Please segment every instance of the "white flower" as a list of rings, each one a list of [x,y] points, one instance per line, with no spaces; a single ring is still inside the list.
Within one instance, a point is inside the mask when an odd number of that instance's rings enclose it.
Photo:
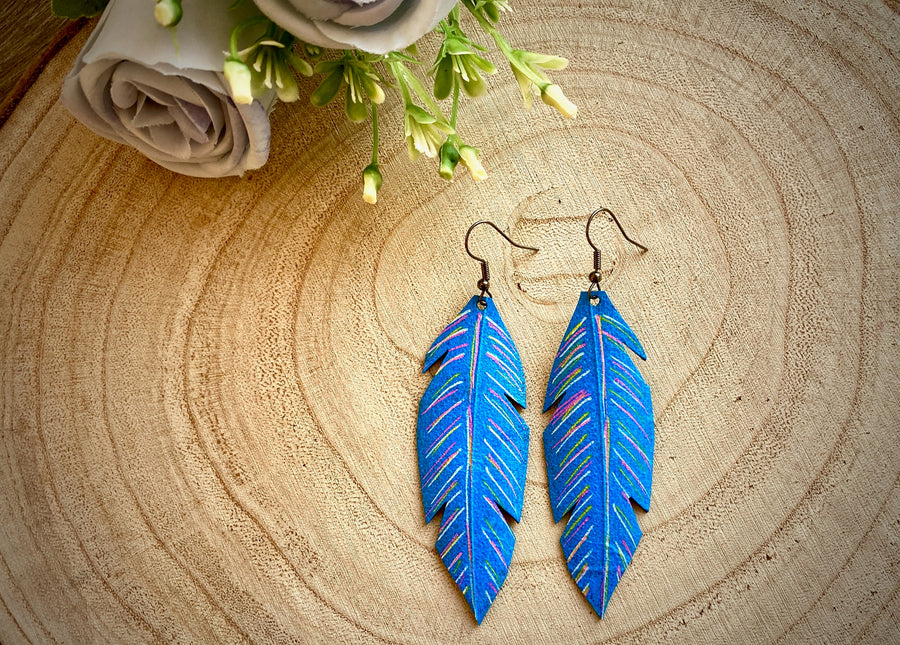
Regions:
[[[487,174],[478,157],[478,150],[470,146],[464,145],[459,149],[460,159],[461,163],[468,169],[475,181],[480,181],[486,178]]]
[[[236,22],[248,18],[248,10],[228,11],[234,0],[208,0],[188,6],[176,28],[177,50],[170,30],[162,28],[149,16],[147,0],[111,0],[63,84],[62,102],[77,119],[99,135],[134,147],[155,162],[171,170],[192,176],[213,177],[242,174],[247,170],[261,167],[268,158],[270,134],[268,111],[273,101],[269,96],[245,105],[234,102],[223,69],[224,51],[228,49],[230,32]],[[238,87],[238,75],[231,75]],[[251,4],[249,10],[258,16]]]
[[[364,185],[363,192],[363,197],[364,201],[370,204],[377,204],[377,193],[383,183],[383,179],[377,165],[373,163],[365,168],[363,174]]]
[[[405,48],[433,29],[452,9],[458,0],[254,0],[261,11],[280,26],[305,42],[324,47],[336,49],[359,49],[372,53],[381,54]]]
[[[559,85],[551,84],[541,91],[541,97],[543,102],[555,108],[566,118],[574,118],[577,113],[577,106],[565,96]]]
[[[431,158],[435,158],[447,135],[453,133],[453,129],[447,124],[437,120],[435,116],[413,104],[406,104],[404,119],[408,151],[411,160],[415,161],[421,153]]]

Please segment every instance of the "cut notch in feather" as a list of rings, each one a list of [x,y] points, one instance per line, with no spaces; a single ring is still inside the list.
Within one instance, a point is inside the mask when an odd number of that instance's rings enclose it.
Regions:
[[[646,355],[638,339],[613,305],[606,292],[600,291],[598,304],[592,304],[589,292],[582,293],[553,365],[545,397],[544,412],[556,405],[550,422],[544,433],[544,444],[552,509],[555,521],[559,522],[567,513],[572,513],[560,539],[570,574],[596,612],[602,617],[614,590],[631,559],[642,535],[630,499],[649,511],[654,442],[654,426],[649,386],[635,367],[626,347],[646,361]]]
[[[525,407],[525,381],[520,356],[491,298],[484,298],[485,309],[478,308],[479,296],[474,296],[453,322],[437,337],[425,357],[424,372],[442,360],[420,402],[417,432],[417,445],[425,518],[427,523],[443,508],[443,516],[436,544],[437,551],[480,623],[508,574],[515,539],[504,512],[519,522],[522,510],[528,450],[528,429],[512,402]]]

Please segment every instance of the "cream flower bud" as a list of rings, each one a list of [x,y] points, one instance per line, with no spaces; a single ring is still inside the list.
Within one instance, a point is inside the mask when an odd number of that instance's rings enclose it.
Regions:
[[[236,104],[251,104],[253,100],[251,85],[252,81],[251,71],[243,62],[233,59],[229,59],[225,61],[224,70],[224,75],[231,91],[232,98]]]
[[[486,178],[487,174],[478,157],[478,150],[470,146],[464,145],[459,148],[460,161],[468,170],[475,181],[480,181]]]
[[[377,164],[371,164],[364,169],[363,176],[364,187],[363,188],[363,200],[370,204],[377,204],[377,193],[381,186],[383,181],[382,176],[378,168]]]
[[[559,111],[565,118],[574,118],[577,113],[577,106],[568,99],[564,94],[559,85],[551,84],[541,90],[541,97],[544,103],[553,107]]]
[[[154,16],[157,23],[164,27],[176,26],[181,19],[183,14],[180,0],[157,0],[154,10]]]

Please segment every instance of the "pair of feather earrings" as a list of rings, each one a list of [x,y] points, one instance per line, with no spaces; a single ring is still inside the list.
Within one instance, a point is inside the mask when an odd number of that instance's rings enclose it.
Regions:
[[[507,517],[521,521],[530,433],[516,406],[525,408],[525,375],[517,348],[490,295],[488,262],[469,251],[469,235],[478,224],[489,224],[515,247],[538,251],[515,243],[490,221],[474,223],[465,236],[466,253],[481,263],[480,291],[433,342],[425,357],[424,371],[441,362],[420,402],[417,435],[420,475],[426,523],[444,510],[435,548],[480,623],[508,575],[515,540]],[[627,241],[646,251],[646,247],[629,238],[611,210],[599,209],[589,217],[585,233],[595,255],[589,291],[582,292],[553,364],[546,393],[544,412],[556,406],[543,437],[551,503],[555,523],[569,514],[569,520],[560,540],[568,569],[580,590],[601,617],[642,536],[630,500],[649,510],[654,441],[654,427],[649,387],[633,364],[628,350],[647,360],[641,343],[600,287],[600,252],[590,237],[590,223],[597,214],[609,215]]]

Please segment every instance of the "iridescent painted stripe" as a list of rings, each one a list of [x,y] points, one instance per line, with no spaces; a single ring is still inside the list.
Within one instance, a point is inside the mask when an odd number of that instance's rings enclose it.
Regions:
[[[644,459],[648,464],[648,466],[653,466],[649,463],[649,459],[642,448],[636,444],[636,442],[631,436],[628,432],[628,429],[623,422],[619,419],[617,419],[617,424],[618,430],[639,452]]]
[[[488,419],[488,427],[492,434],[497,437],[504,446],[517,461],[521,463],[523,456],[519,448],[499,425],[492,419]]]
[[[645,413],[647,412],[646,408],[643,404],[638,395],[621,380],[617,378],[613,378],[613,383],[617,385],[622,389],[626,391],[634,400],[637,404],[641,406]]]
[[[607,543],[610,532],[609,513],[610,504],[609,499],[609,446],[610,442],[609,435],[609,422],[606,408],[607,394],[605,348],[602,337],[598,335],[597,339],[600,352],[598,369],[601,377],[601,406],[602,414],[599,420],[603,427],[604,445],[604,467],[605,473],[604,480],[604,516],[605,528],[604,533]],[[606,606],[606,581],[608,577],[609,563],[608,551],[604,548],[603,595],[601,602],[601,608]],[[610,336],[602,329],[602,321],[600,316],[595,316],[598,334]]]
[[[459,490],[449,500],[447,497],[453,490],[458,482],[453,481],[453,477],[456,477],[457,473],[463,469],[461,465],[447,480],[443,487],[437,492],[428,507],[430,514],[434,515],[440,507],[451,502],[459,496]],[[447,484],[451,484],[448,488]],[[444,493],[440,493],[443,489]]]
[[[640,344],[638,340],[632,331],[628,328],[623,326],[616,320],[604,315],[602,318],[603,322],[609,323],[611,325],[623,334],[623,335],[632,340],[635,345],[640,346]]]
[[[633,545],[637,545],[637,541],[634,537],[629,528],[630,524],[628,519],[623,512],[618,506],[615,506],[614,509],[621,523]]]
[[[500,401],[504,401],[506,406],[511,406],[505,396],[501,396],[491,388],[488,388],[488,392],[491,394],[491,398],[486,397],[489,403],[497,412],[507,422],[510,427],[516,427],[509,410],[500,407]]]
[[[573,492],[576,490],[578,485],[582,482],[590,475],[591,471],[589,467],[590,458],[586,457],[575,471],[573,472],[569,482],[565,484],[563,489],[559,496],[558,504],[562,506],[565,499]]]
[[[592,441],[590,441],[582,447],[578,452],[567,458],[566,462],[561,466],[559,472],[554,479],[556,479],[565,471],[569,464],[573,463],[584,451],[591,447],[595,443]],[[585,437],[581,437],[583,438],[573,447],[573,450],[583,441]]]
[[[459,540],[461,538],[461,534],[456,534],[450,543],[447,544],[444,549],[440,554],[442,558],[448,553]]]
[[[591,421],[590,414],[589,412],[585,412],[570,428],[568,432],[553,446],[554,453],[559,453],[564,447],[565,442],[577,432]]]
[[[460,507],[446,520],[437,537],[437,541],[440,541],[449,528],[457,518],[461,515],[463,511],[462,507]]]
[[[450,412],[462,403],[462,399],[453,404],[432,422],[426,429],[426,433],[430,433]]]
[[[514,508],[514,505],[512,500],[507,493],[493,475],[489,469],[485,466],[485,473],[490,479],[496,487],[497,491],[493,491],[493,490],[489,485],[488,487],[496,496],[498,491],[506,500],[509,505],[509,507]]]
[[[633,470],[621,456],[617,455],[620,459],[621,465],[625,467],[633,480],[640,488],[642,492],[646,494],[647,492],[639,477],[635,474]]]
[[[650,465],[649,459],[644,452],[624,430],[621,425],[621,423],[618,424],[620,434],[622,434],[629,442],[639,455],[649,467]],[[630,449],[620,442],[617,442],[618,445],[628,452],[629,455],[634,456]]]
[[[566,389],[591,372],[587,371],[584,371],[579,367],[571,372],[571,373],[566,381],[552,390],[552,395],[551,400],[556,400],[562,392],[566,391]]]
[[[435,374],[434,378],[441,374],[448,366],[465,357],[465,353],[455,354],[452,358],[445,358],[439,367]]]
[[[495,331],[511,344],[513,343],[512,339],[508,333],[503,327],[496,324],[492,319],[488,319],[488,324],[491,329]]]
[[[488,455],[488,460],[500,473],[509,486],[510,490],[514,490],[515,488],[511,480],[510,480],[504,467],[508,470],[508,466],[503,462],[490,445],[487,446],[491,452]],[[504,464],[502,468],[500,464]],[[509,475],[512,475],[511,471]]]
[[[521,383],[520,376],[511,370],[506,362],[502,361],[498,356],[489,350],[488,350],[485,355],[492,360],[502,371],[503,373],[507,375],[511,382],[516,383]]]
[[[467,331],[467,327],[461,326],[460,328],[452,332],[436,343],[430,348],[429,353],[435,354],[437,349],[443,345],[443,344],[461,334],[463,334]],[[453,323],[447,328],[449,330]]]
[[[426,457],[430,457],[441,445],[454,431],[458,430],[460,426],[459,422],[463,416],[460,415],[450,423],[457,425],[449,425],[448,429],[433,442],[426,453]]]
[[[514,348],[508,344],[502,339],[489,333],[488,337],[492,342],[493,346],[502,354],[507,358],[508,362],[512,364],[518,362],[517,359],[518,354]]]
[[[580,331],[584,331],[584,325],[586,318],[582,318],[569,332],[563,340],[563,344],[560,349],[559,353],[565,352],[566,343],[576,334]]]
[[[590,526],[587,530],[571,552],[567,558],[567,562],[571,561],[577,552],[587,539],[593,530],[594,526]]]
[[[616,401],[612,399],[612,403],[616,405],[621,411],[627,415],[642,432],[647,440],[650,441],[649,437],[646,431],[640,423],[636,420],[634,416],[630,413]]]
[[[554,425],[554,430],[566,422],[570,416],[587,402],[591,400],[588,392],[585,388],[577,391],[569,396],[562,404],[558,406],[551,420],[551,425]],[[555,448],[559,442],[553,446]]]
[[[614,356],[611,357],[611,362],[615,364],[616,366],[621,368],[631,377],[632,381],[636,384],[640,383],[642,379],[637,371],[633,367],[628,365],[620,360]]]
[[[478,313],[476,319],[474,329],[473,348],[470,361],[470,371],[469,378],[470,392],[475,388],[475,372],[477,363],[480,357],[479,349],[480,350],[481,323],[483,315],[484,314]]]
[[[627,346],[622,340],[606,331],[602,331],[602,334],[614,342],[624,350],[626,350]]]
[[[457,451],[448,457],[443,462],[437,461],[432,467],[433,470],[436,466],[441,466],[426,480],[425,486],[428,487],[438,478],[443,471],[461,451],[461,449],[457,449]],[[455,442],[448,446],[447,451],[452,450],[455,446]]]
[[[588,512],[593,508],[593,505],[585,505],[577,517],[570,522],[563,534],[563,538],[567,541],[574,535],[578,533],[578,528],[589,520],[587,516]]]
[[[430,411],[433,406],[446,398],[446,395],[450,393],[463,383],[462,379],[456,380],[450,379],[432,396],[436,398],[425,409],[420,412],[421,416]]]
[[[506,560],[506,559],[495,541],[482,529],[483,534],[493,548],[497,555],[501,563],[506,567],[508,566]],[[493,527],[488,523],[488,527],[492,529],[495,537],[497,537],[495,532],[493,531]],[[499,537],[497,539],[499,542]]]
[[[565,374],[569,368],[569,364],[576,361],[585,355],[581,351],[586,347],[586,342],[581,343],[576,345],[565,355],[560,355],[564,357],[559,364],[558,369],[560,374]]]

